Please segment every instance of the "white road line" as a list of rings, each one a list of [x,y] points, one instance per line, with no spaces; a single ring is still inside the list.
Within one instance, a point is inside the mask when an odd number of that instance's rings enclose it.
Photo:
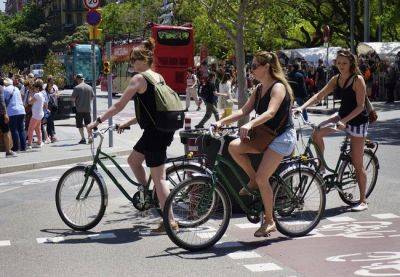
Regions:
[[[214,246],[217,248],[234,248],[243,247],[244,245],[242,243],[234,241],[229,241],[227,242],[219,242]]]
[[[0,247],[5,246],[11,246],[11,242],[8,240],[3,240],[5,241],[0,241]]]
[[[253,228],[257,228],[261,225],[260,224],[248,223],[244,223],[242,224],[235,224],[235,226],[239,227],[237,228],[246,229]]]
[[[3,193],[17,189],[23,187],[21,186],[17,187],[16,187],[3,190],[1,191],[0,189],[0,194]]]
[[[395,234],[397,235],[389,235],[389,237],[400,237],[400,234]]]
[[[115,238],[116,238],[116,235],[113,233],[102,233],[98,234],[95,234],[87,236],[92,240],[108,239]]]
[[[371,216],[375,217],[379,219],[389,219],[400,218],[400,216],[396,215],[392,213],[386,213],[382,214],[372,214]]]
[[[356,221],[356,219],[349,217],[344,217],[336,216],[334,217],[328,217],[327,220],[334,222],[349,222]]]
[[[259,272],[272,271],[276,271],[281,270],[283,269],[279,266],[273,263],[264,263],[260,264],[254,264],[244,265],[246,268],[253,272]]]
[[[254,251],[239,251],[235,252],[228,254],[229,257],[233,259],[245,259],[256,258],[260,258],[261,256]]]
[[[65,240],[65,237],[49,237],[47,238],[37,238],[37,243],[41,244],[50,243],[56,243],[61,242]]]

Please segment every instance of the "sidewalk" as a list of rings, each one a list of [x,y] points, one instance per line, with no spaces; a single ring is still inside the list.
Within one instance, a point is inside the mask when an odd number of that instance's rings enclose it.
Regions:
[[[5,158],[4,153],[0,153],[0,174],[8,173],[12,172],[29,170],[48,167],[89,161],[92,159],[90,144],[78,144],[80,137],[78,130],[72,123],[73,119],[64,120],[56,121],[56,129],[58,141],[54,143],[46,144],[40,149],[33,149],[26,152],[18,153],[18,157],[10,158]],[[128,130],[126,134],[120,135],[114,134],[114,147],[110,148],[109,146],[108,134],[105,134],[105,137],[102,148],[106,154],[123,155],[127,155],[132,151],[132,147],[137,139],[132,139],[133,135],[129,134],[133,130]],[[95,145],[98,145],[99,139],[95,139]]]

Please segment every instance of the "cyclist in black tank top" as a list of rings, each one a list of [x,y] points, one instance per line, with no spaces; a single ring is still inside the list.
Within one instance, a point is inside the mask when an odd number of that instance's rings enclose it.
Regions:
[[[263,51],[255,54],[251,68],[254,76],[260,83],[254,92],[243,107],[231,115],[215,123],[217,128],[224,125],[237,121],[241,118],[248,115],[254,110],[259,116],[245,124],[240,129],[240,138],[233,140],[229,145],[229,152],[238,165],[247,173],[250,181],[246,188],[244,188],[238,193],[241,195],[251,194],[254,190],[259,189],[261,194],[265,210],[265,221],[253,236],[261,237],[276,230],[272,215],[273,193],[269,181],[270,176],[272,175],[284,157],[291,154],[295,147],[296,139],[296,134],[292,124],[291,105],[293,101],[293,94],[284,74],[278,58],[275,53]],[[264,124],[278,134],[263,152],[263,158],[257,170],[254,169],[247,154],[252,153],[260,153],[260,147],[245,142],[251,129]]]
[[[357,66],[357,59],[349,50],[339,50],[336,58],[337,64],[340,74],[333,77],[324,88],[312,97],[304,104],[295,110],[296,113],[319,101],[323,100],[326,96],[335,91],[341,96],[341,105],[338,113],[327,120],[323,121],[319,126],[319,130],[313,133],[313,139],[323,155],[325,149],[323,138],[328,135],[339,130],[345,130],[350,137],[351,141],[351,153],[352,163],[355,169],[357,181],[359,186],[360,196],[360,201],[358,205],[352,208],[353,211],[362,211],[368,208],[366,200],[366,174],[363,163],[363,158],[365,139],[368,128],[368,117],[365,106],[366,90],[366,86],[363,77],[357,74],[359,70]],[[336,128],[324,127],[329,123],[336,123]],[[321,167],[322,174],[325,169]]]
[[[139,124],[144,131],[142,136],[139,140],[128,158],[128,162],[135,176],[139,183],[144,184],[148,183],[145,170],[142,164],[144,160],[150,169],[151,176],[155,186],[161,210],[164,207],[165,201],[169,194],[169,189],[165,179],[165,171],[166,149],[172,143],[174,132],[163,132],[159,131],[150,123],[146,113],[142,113]],[[115,115],[124,109],[127,103],[134,97],[140,98],[150,112],[155,111],[154,86],[148,83],[146,79],[139,73],[132,77],[128,86],[119,100],[102,115],[97,118],[96,121],[88,125],[88,129],[93,129],[110,117]],[[149,72],[155,80],[161,80],[162,76],[152,71],[151,67],[153,59],[154,40],[150,39],[135,47],[133,49],[130,55],[130,63],[133,67],[135,72]],[[153,230],[156,234],[164,231],[164,225],[161,223],[157,228]],[[178,224],[174,221],[170,223],[174,230],[178,230]]]

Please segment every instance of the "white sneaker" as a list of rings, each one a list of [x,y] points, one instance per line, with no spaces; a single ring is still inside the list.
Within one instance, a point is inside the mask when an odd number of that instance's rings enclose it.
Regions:
[[[363,202],[361,202],[361,203],[351,208],[351,211],[358,212],[363,211],[368,209],[368,204]]]
[[[31,145],[27,145],[26,148],[27,150],[31,150],[32,148],[32,146]]]
[[[35,148],[42,148],[43,145],[44,147],[44,143],[43,142],[40,144],[36,144],[32,147]]]

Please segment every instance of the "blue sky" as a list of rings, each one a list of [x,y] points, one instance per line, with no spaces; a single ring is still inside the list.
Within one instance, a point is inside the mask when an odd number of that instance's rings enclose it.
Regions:
[[[4,11],[5,7],[5,5],[3,1],[5,0],[0,0],[0,10]]]

